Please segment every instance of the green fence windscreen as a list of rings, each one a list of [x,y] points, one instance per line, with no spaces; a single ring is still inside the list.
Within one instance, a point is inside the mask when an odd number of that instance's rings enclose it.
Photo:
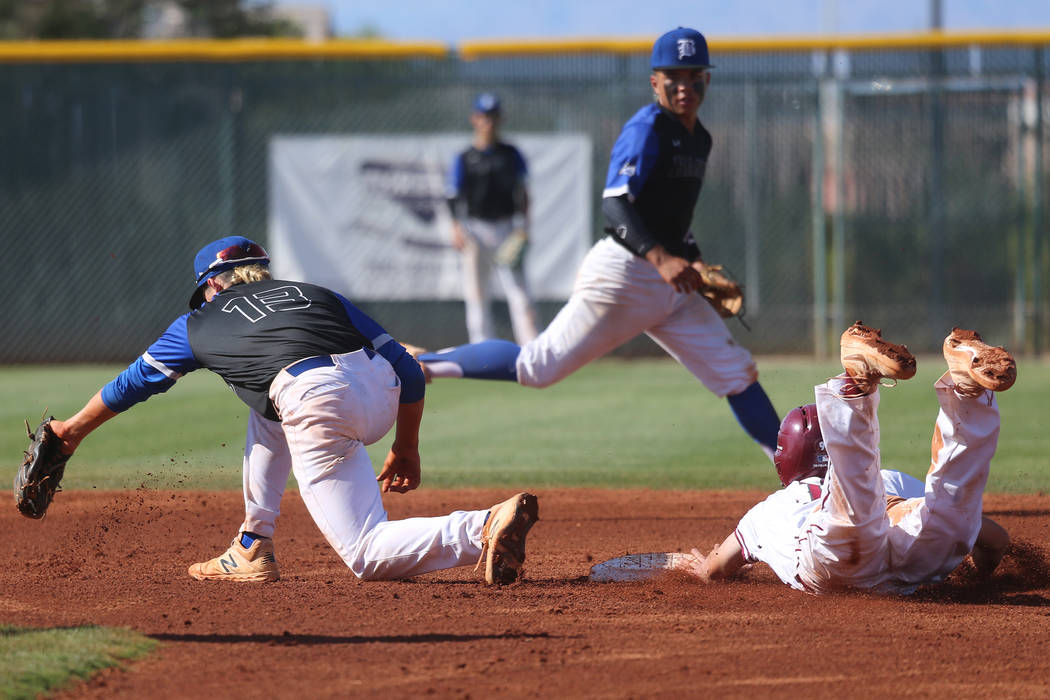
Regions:
[[[0,362],[131,360],[184,309],[192,287],[192,257],[201,244],[234,233],[267,239],[268,144],[273,135],[461,132],[468,138],[467,112],[476,92],[493,89],[503,98],[507,132],[587,132],[594,143],[593,236],[601,236],[600,198],[610,148],[625,120],[650,99],[647,51],[591,51],[511,55],[324,58],[240,61],[16,61],[0,65],[0,227],[5,253],[0,259],[0,286],[6,300]],[[836,347],[837,334],[856,318],[891,331],[918,351],[935,350],[953,324],[972,326],[1020,351],[1041,352],[1047,347],[1046,82],[1049,43],[846,49],[712,51],[717,67],[700,117],[716,139],[693,227],[707,261],[724,263],[745,283],[750,333],[731,321],[736,336],[754,352],[823,354]],[[461,303],[423,301],[363,304],[395,337],[432,348],[466,341]],[[557,303],[540,307],[545,322],[557,311]],[[633,343],[625,351],[647,352],[656,346]]]

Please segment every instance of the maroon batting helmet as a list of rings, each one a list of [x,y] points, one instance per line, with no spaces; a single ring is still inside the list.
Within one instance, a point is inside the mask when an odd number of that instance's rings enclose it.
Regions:
[[[779,477],[784,487],[795,481],[812,476],[824,476],[828,467],[828,457],[823,439],[815,403],[795,408],[786,415],[781,424],[777,438],[777,446],[774,456],[774,462]]]

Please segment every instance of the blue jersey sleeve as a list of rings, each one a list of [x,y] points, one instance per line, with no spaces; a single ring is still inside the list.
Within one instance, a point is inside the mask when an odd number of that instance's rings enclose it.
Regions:
[[[102,388],[101,395],[104,404],[112,411],[121,412],[153,395],[167,391],[183,375],[199,367],[189,345],[186,323],[188,312],[177,319],[146,351],[115,378]]]
[[[645,109],[630,120],[624,127],[612,150],[603,198],[617,197],[627,193],[633,201],[639,195],[657,160],[659,153],[659,141],[653,128],[653,118],[646,118]]]
[[[464,175],[464,171],[462,159],[462,155],[458,155],[453,161],[449,172],[447,198],[453,198],[458,197],[462,190]]]
[[[424,398],[425,392],[425,380],[421,369],[415,359],[375,321],[342,296],[337,294],[355,328],[368,338],[378,353],[390,362],[401,382],[400,403],[413,403]]]

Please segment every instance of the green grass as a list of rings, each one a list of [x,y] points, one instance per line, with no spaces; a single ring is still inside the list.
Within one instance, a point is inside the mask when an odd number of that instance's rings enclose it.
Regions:
[[[682,368],[668,359],[600,360],[553,387],[537,391],[502,382],[439,379],[429,387],[422,433],[424,485],[435,487],[488,486],[580,486],[729,489],[746,488],[773,489],[778,483],[769,463],[738,426],[725,401],[714,398]],[[83,443],[67,470],[65,488],[238,488],[247,410],[214,374],[199,371],[182,379],[170,392],[137,406],[102,427]],[[1042,423],[1050,384],[1050,362],[1021,361],[1017,386],[1000,396],[1003,426],[989,486],[990,491],[1036,492],[1050,489],[1050,435]],[[27,442],[21,422],[24,416],[34,425],[45,405],[57,417],[68,417],[121,368],[117,367],[12,367],[0,369],[0,445],[13,461]],[[882,393],[881,417],[883,464],[922,477],[928,468],[930,435],[938,404],[930,386],[944,369],[942,358],[920,356],[918,377]],[[813,400],[812,385],[837,372],[837,365],[800,359],[758,358],[762,382],[780,413]],[[377,465],[388,450],[392,434],[369,450]]]
[[[97,627],[93,626],[51,629],[28,629],[0,625],[0,698],[12,700],[16,698],[36,698],[41,694],[61,688],[74,678],[87,679],[93,672],[109,667],[119,665],[121,661],[139,657],[151,651],[156,645],[155,641],[126,629]]]

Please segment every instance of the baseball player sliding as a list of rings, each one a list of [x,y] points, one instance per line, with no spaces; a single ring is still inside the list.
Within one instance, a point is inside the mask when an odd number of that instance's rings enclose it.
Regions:
[[[715,395],[725,397],[741,425],[772,458],[780,420],[758,380],[758,371],[749,352],[736,343],[719,314],[698,292],[709,269],[689,231],[713,139],[696,116],[709,87],[711,66],[705,37],[693,29],[679,28],[658,37],[652,52],[650,84],[656,102],[642,108],[627,122],[613,148],[603,200],[609,235],[596,243],[583,260],[570,300],[538,338],[520,347],[507,341],[491,340],[432,353],[413,351],[431,377],[463,377],[511,380],[532,388],[549,386],[643,332],[681,363]]]
[[[384,329],[339,294],[312,284],[270,279],[267,252],[251,240],[236,236],[216,240],[200,250],[194,261],[196,286],[188,312],[178,317],[149,348],[70,419],[50,421],[64,453],[71,455],[84,438],[103,423],[153,395],[166,391],[184,374],[203,367],[219,374],[250,409],[243,465],[246,516],[240,532],[223,556],[190,566],[189,575],[198,580],[271,581],[280,578],[272,538],[282,496],[290,472],[294,472],[305,505],[329,544],[357,577],[368,580],[401,578],[485,560],[485,579],[490,583],[514,582],[525,558],[525,536],[537,518],[537,498],[523,492],[487,510],[459,511],[440,517],[388,521],[380,491],[404,493],[420,485],[419,427],[424,405],[424,379],[418,364]],[[379,476],[375,476],[365,446],[378,440],[396,424],[395,438]]]
[[[841,359],[845,373],[815,388],[816,404],[794,409],[785,419],[779,433],[775,462],[784,487],[746,513],[732,533],[706,556],[694,548],[683,568],[705,582],[730,577],[747,563],[765,561],[786,585],[815,594],[846,588],[870,589],[877,592],[907,594],[922,585],[943,580],[970,551],[979,570],[988,574],[998,565],[1009,539],[1004,529],[981,515],[982,498],[1001,423],[995,393],[1009,389],[1016,379],[1016,362],[1004,348],[987,346],[976,332],[955,328],[942,345],[949,370],[934,384],[940,406],[933,433],[931,463],[922,495],[888,495],[886,485],[895,481],[892,474],[880,473],[878,405],[881,379],[905,380],[915,375],[915,360],[906,347],[882,340],[881,333],[858,322],[841,335]]]

